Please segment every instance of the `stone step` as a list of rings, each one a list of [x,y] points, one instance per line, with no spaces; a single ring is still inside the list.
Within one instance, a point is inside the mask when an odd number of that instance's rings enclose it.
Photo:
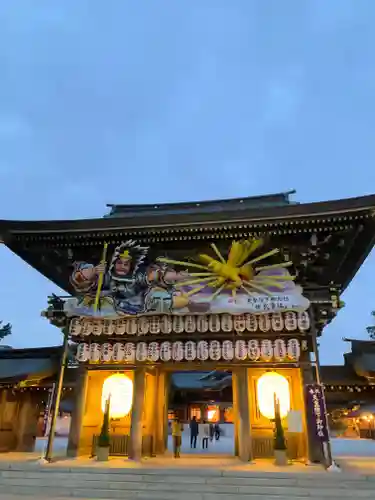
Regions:
[[[267,499],[274,500],[310,500],[314,498],[321,500],[343,500],[340,492],[326,494],[324,490],[318,491],[316,495],[312,495],[311,491],[305,490],[299,494],[284,493],[280,491],[276,491],[271,494],[267,490],[253,491],[250,493],[238,493],[234,494],[222,493],[181,493],[161,491],[140,491],[116,490],[94,489],[82,489],[71,491],[66,489],[54,488],[45,489],[37,488],[31,490],[27,487],[17,486],[19,487],[9,487],[1,489],[1,498],[5,495],[17,495],[17,499],[21,496],[32,496],[39,499],[60,497],[65,498],[90,499],[97,499],[108,500],[113,499],[136,500],[224,500],[252,500],[256,499],[263,500]],[[358,498],[374,499],[373,491],[367,491],[367,495]],[[355,491],[351,491],[351,496],[357,496]]]
[[[187,469],[122,468],[86,467],[62,468],[54,465],[42,466],[29,466],[13,464],[0,466],[0,494],[25,495],[39,497],[64,497],[113,499],[122,498],[126,500],[145,499],[218,500],[238,500],[268,498],[272,500],[293,499],[341,500],[352,497],[374,499],[375,477],[322,472],[310,473],[270,473],[247,470]]]
[[[150,474],[143,471],[139,473],[103,472],[92,471],[91,473],[85,472],[62,472],[53,470],[45,471],[25,471],[5,470],[0,472],[0,484],[13,484],[18,485],[20,480],[23,484],[32,486],[42,483],[47,486],[61,484],[66,486],[77,487],[87,483],[95,487],[95,483],[116,485],[120,487],[122,483],[133,485],[142,484],[141,488],[157,487],[161,484],[166,484],[168,488],[173,488],[176,484],[179,488],[182,486],[193,491],[203,485],[223,487],[228,486],[242,487],[251,486],[264,486],[268,485],[284,487],[316,487],[317,483],[327,488],[363,489],[375,489],[375,480],[361,476],[357,476],[351,479],[341,474],[332,476],[327,474],[311,476],[303,474],[282,477],[257,474],[248,474],[244,476],[227,476],[209,477],[190,475],[182,475],[182,471],[178,471],[180,475],[168,475],[170,473]]]

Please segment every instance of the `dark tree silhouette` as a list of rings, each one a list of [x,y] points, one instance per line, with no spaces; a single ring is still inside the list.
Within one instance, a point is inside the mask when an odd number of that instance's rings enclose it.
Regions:
[[[0,321],[0,341],[6,337],[6,336],[11,335],[12,331],[12,327],[10,323],[8,323],[3,326],[2,325],[2,321]]]
[[[375,339],[375,324],[371,326],[368,326],[366,329],[371,339]],[[375,321],[375,311],[372,311],[371,316],[373,317],[373,321]]]

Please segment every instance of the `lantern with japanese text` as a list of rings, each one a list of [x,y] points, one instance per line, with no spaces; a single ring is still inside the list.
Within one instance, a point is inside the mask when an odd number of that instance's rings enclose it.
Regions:
[[[172,358],[172,346],[171,342],[167,341],[163,342],[162,342],[160,346],[160,357],[161,361],[165,362],[169,362]]]
[[[221,356],[221,346],[219,341],[214,340],[210,342],[209,347],[209,356],[211,360],[216,361],[220,360]]]
[[[229,361],[233,360],[234,356],[233,342],[229,340],[225,340],[222,345],[222,354],[223,358],[225,361]]]
[[[134,343],[130,342],[124,344],[124,361],[130,363],[134,362],[135,361],[136,353],[136,348]]]

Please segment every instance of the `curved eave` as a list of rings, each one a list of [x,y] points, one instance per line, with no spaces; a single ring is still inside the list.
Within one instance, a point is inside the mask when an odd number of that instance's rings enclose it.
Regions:
[[[20,221],[0,220],[0,235],[4,237],[5,233],[18,234],[45,233],[66,233],[79,232],[133,230],[141,229],[159,231],[166,230],[170,231],[182,229],[187,226],[194,227],[227,224],[232,226],[238,224],[263,226],[268,223],[277,225],[281,223],[325,218],[344,218],[348,216],[353,216],[365,213],[372,214],[375,209],[375,195],[331,201],[290,205],[257,209],[238,209],[230,211],[223,210],[216,213],[204,213],[203,208],[201,213],[187,214],[163,214],[162,210],[156,210],[154,215],[145,217],[139,216],[125,217],[106,217],[98,219],[27,221]]]
[[[204,200],[185,202],[172,203],[152,204],[107,204],[107,207],[111,208],[111,212],[105,217],[115,217],[137,213],[139,215],[146,212],[148,213],[158,211],[165,212],[173,210],[178,211],[196,212],[201,211],[216,211],[239,209],[272,206],[276,207],[296,203],[289,200],[290,195],[295,194],[295,190],[292,191],[248,197],[225,199]]]

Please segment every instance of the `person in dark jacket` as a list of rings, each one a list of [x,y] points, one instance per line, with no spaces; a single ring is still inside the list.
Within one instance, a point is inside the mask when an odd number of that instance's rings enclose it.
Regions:
[[[197,442],[197,437],[199,433],[198,423],[195,416],[194,415],[192,419],[190,422],[190,444],[191,448],[196,448]]]
[[[214,425],[215,424],[211,423],[209,425],[209,432],[210,442],[212,442],[214,438],[214,432],[215,434]]]
[[[215,438],[217,442],[220,438],[221,432],[221,429],[218,423],[216,423],[214,427]]]

